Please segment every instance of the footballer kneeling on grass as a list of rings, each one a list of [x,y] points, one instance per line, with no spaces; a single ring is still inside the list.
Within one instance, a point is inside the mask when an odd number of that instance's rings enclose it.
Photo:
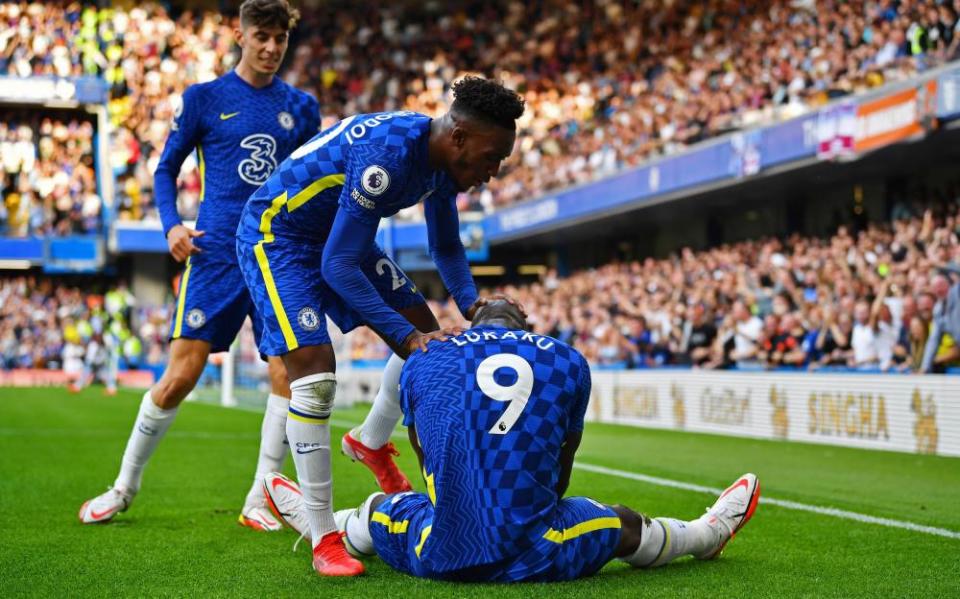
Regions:
[[[592,574],[616,557],[637,568],[657,567],[687,554],[703,560],[714,559],[754,514],[760,495],[759,481],[753,473],[740,476],[698,519],[649,518],[621,505],[608,506],[586,497],[564,497],[582,432],[591,383],[588,363],[576,350],[552,338],[530,333],[520,308],[505,301],[494,301],[479,310],[471,329],[443,343],[430,343],[430,352],[416,352],[405,362],[401,377],[401,405],[411,442],[419,457],[428,493],[372,494],[356,509],[336,511],[335,519],[350,552],[358,556],[377,555],[395,569],[420,577],[458,581],[567,581]],[[297,484],[278,473],[265,477],[266,494],[274,514],[299,532],[309,534]]]

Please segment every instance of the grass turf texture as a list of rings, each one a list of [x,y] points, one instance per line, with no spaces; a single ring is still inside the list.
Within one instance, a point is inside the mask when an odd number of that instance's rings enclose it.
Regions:
[[[201,404],[186,404],[146,471],[143,487],[132,508],[108,525],[82,526],[75,517],[81,503],[112,483],[139,401],[140,393],[128,392],[106,399],[97,388],[72,396],[60,389],[0,389],[0,580],[0,596],[210,596],[435,597],[660,597],[671,596],[754,597],[946,597],[960,594],[960,541],[760,504],[754,519],[715,562],[703,563],[687,559],[653,571],[636,571],[616,562],[591,579],[548,585],[467,585],[418,580],[392,571],[376,559],[368,560],[368,575],[358,579],[321,579],[312,572],[305,543],[293,554],[294,532],[258,533],[235,524],[252,475],[258,444],[260,414]],[[748,469],[760,475],[763,495],[960,530],[960,460],[589,424],[578,459],[587,463],[723,488]],[[607,503],[623,503],[647,514],[694,518],[715,499],[711,496],[582,471],[574,471],[570,494],[585,494]],[[338,507],[354,506],[375,489],[372,475],[336,452],[334,459],[335,500]],[[418,471],[407,442],[399,442],[401,466],[410,474]],[[360,422],[364,408],[337,410],[337,422]],[[346,429],[334,425],[335,442]],[[287,473],[293,475],[292,461],[287,459]]]

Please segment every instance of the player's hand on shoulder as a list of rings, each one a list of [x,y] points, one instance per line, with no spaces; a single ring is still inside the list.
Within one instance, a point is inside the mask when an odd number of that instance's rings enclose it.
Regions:
[[[478,310],[485,305],[494,301],[503,300],[518,307],[525,319],[528,315],[528,314],[521,303],[516,299],[504,294],[495,294],[488,296],[480,296],[467,311],[467,312],[464,316],[471,321],[473,320]]]
[[[448,328],[442,328],[438,330],[426,333],[422,333],[416,330],[407,337],[403,344],[403,348],[408,355],[400,357],[407,357],[418,350],[425,352],[428,351],[427,344],[432,341],[447,341],[448,338],[456,335],[464,330],[460,327],[452,327]]]
[[[183,262],[190,256],[201,253],[202,250],[193,244],[193,239],[204,235],[204,232],[191,229],[181,224],[171,228],[167,236],[167,240],[170,253],[177,262]]]

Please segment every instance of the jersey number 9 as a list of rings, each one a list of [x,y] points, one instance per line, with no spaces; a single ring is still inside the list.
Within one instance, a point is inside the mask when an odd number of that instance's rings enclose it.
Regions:
[[[501,402],[508,402],[507,408],[488,433],[496,435],[503,435],[510,431],[522,413],[531,395],[534,381],[533,371],[528,361],[514,354],[501,353],[490,356],[482,361],[477,370],[477,383],[481,391],[489,398]],[[494,379],[494,373],[501,368],[508,368],[514,371],[517,377],[515,382],[511,385],[501,385]]]

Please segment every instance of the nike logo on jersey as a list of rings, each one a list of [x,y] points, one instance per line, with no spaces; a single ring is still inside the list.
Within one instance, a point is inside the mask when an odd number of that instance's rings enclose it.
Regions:
[[[238,112],[229,113],[229,114],[224,113],[220,113],[220,120],[227,120],[239,114],[239,110]]]

